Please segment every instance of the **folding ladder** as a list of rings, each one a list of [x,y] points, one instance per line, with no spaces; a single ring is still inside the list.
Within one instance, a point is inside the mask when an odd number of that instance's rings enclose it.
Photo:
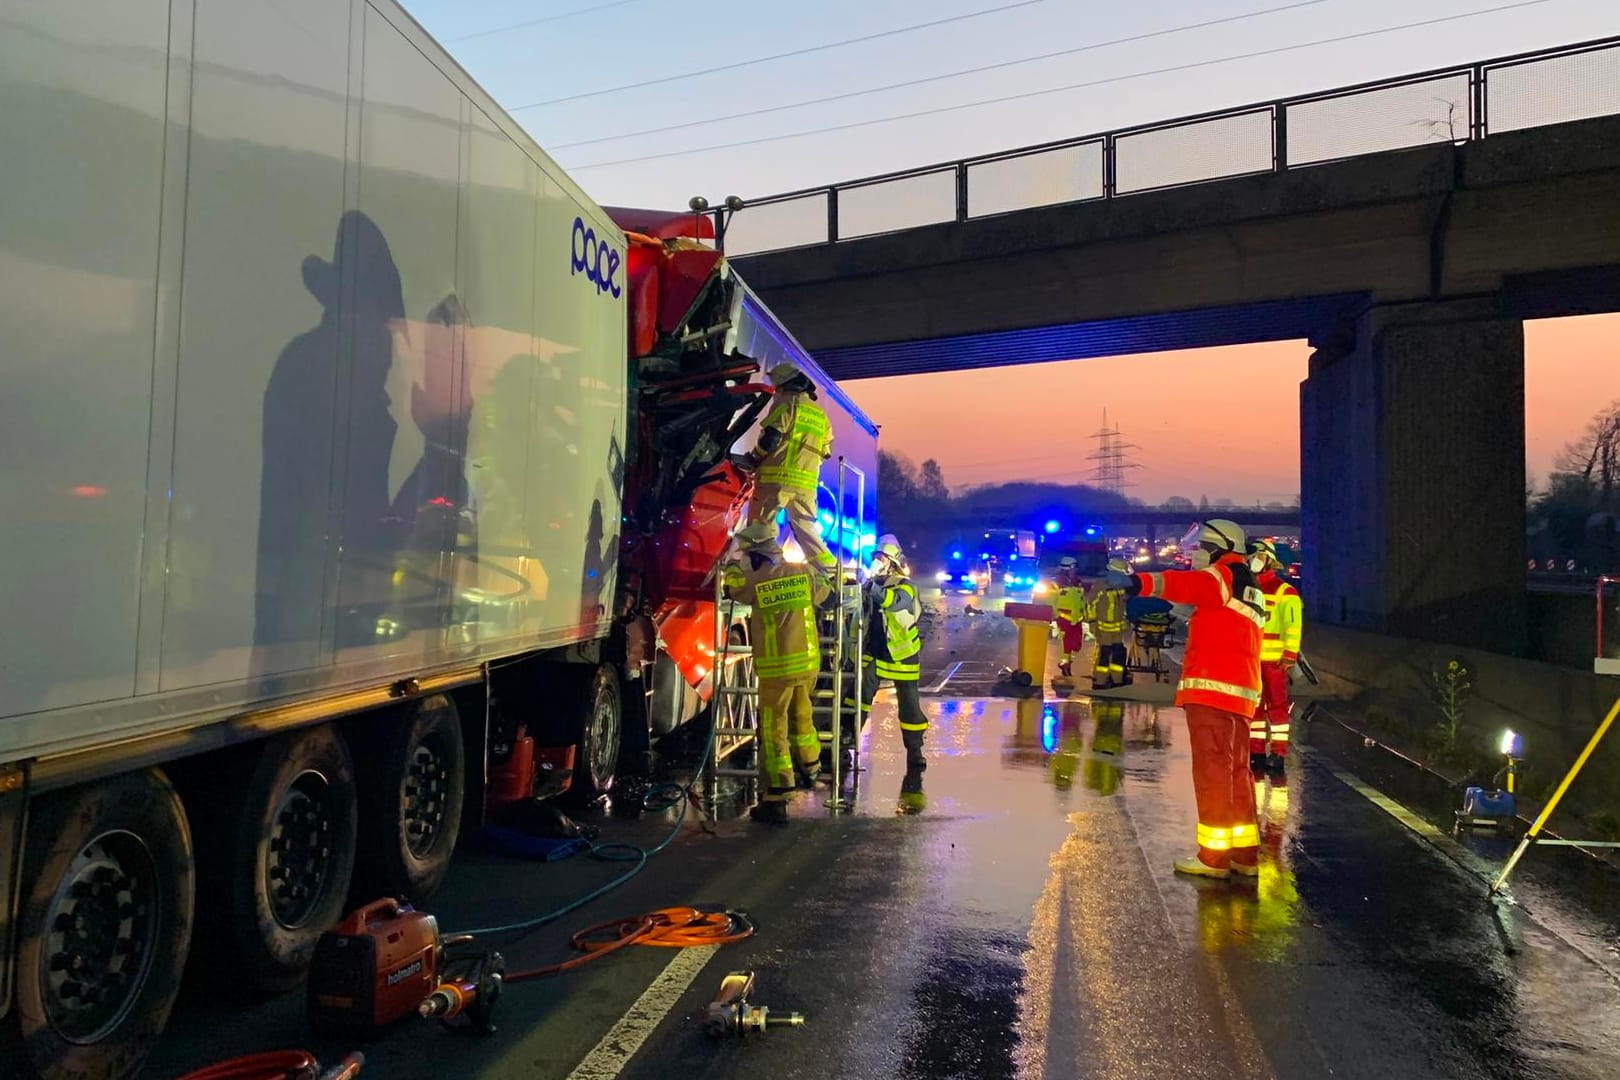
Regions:
[[[832,793],[825,805],[838,812],[851,806],[842,796],[843,756],[841,713],[845,687],[850,686],[856,706],[854,732],[859,733],[863,646],[861,540],[865,533],[864,499],[865,473],[840,456],[837,504],[841,511],[845,503],[846,485],[852,481],[857,498],[851,566],[839,565],[836,604],[829,612],[818,612],[817,622],[823,661],[813,697],[813,716],[831,721],[820,736],[832,755]],[[725,596],[723,573],[715,573],[715,628],[711,682],[715,746],[704,768],[710,781],[720,777],[755,778],[758,770],[728,764],[728,759],[748,746],[758,753],[759,691],[747,634],[733,635],[732,626],[745,626],[749,607]],[[836,526],[840,542],[846,538],[848,520],[840,513]]]

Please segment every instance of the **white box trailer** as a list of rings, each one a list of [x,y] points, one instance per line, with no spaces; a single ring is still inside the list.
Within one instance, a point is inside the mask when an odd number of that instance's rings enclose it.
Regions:
[[[83,2],[24,1],[0,39],[7,147],[0,218],[0,317],[7,358],[4,550],[0,760],[55,755],[105,739],[171,728],[177,718],[366,682],[407,662],[419,670],[465,665],[522,643],[562,645],[599,635],[601,617],[580,615],[585,591],[611,593],[611,575],[586,582],[586,549],[615,543],[625,415],[624,299],[571,269],[575,232],[589,230],[623,256],[620,231],[393,3],[250,0]],[[436,624],[405,630],[399,607],[438,607]]]
[[[351,879],[420,898],[443,878],[462,812],[482,796],[493,686],[540,725],[558,718],[584,754],[619,748],[588,725],[609,710],[616,737],[621,689],[646,665],[611,636],[645,614],[627,607],[618,557],[634,428],[626,337],[626,236],[393,0],[10,0],[0,12],[0,424],[6,447],[0,474],[0,896],[0,1050],[7,1075],[132,1076],[168,1017],[192,935],[191,916],[246,980],[271,988],[299,979],[318,935],[341,912]],[[861,416],[856,427],[850,452],[869,458],[875,429]]]

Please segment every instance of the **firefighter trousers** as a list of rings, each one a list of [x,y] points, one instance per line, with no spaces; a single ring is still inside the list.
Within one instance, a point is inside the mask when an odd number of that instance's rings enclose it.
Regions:
[[[893,683],[898,709],[898,721],[909,767],[918,768],[927,766],[924,751],[929,722],[920,702],[919,681],[915,679],[894,679]],[[879,688],[880,681],[874,662],[869,659],[862,669],[862,714],[864,719]]]
[[[760,678],[759,683],[759,732],[756,756],[759,764],[761,801],[785,801],[795,786],[794,763],[813,768],[820,763],[820,739],[813,722],[811,693],[817,677],[813,674],[780,678]]]
[[[1234,863],[1251,865],[1256,861],[1259,838],[1254,790],[1247,753],[1248,717],[1200,703],[1183,706],[1187,721],[1198,816],[1197,835],[1200,859],[1209,866],[1225,868]]]
[[[773,522],[778,511],[786,510],[786,523],[809,564],[819,569],[831,582],[836,576],[838,561],[822,538],[814,493],[773,485],[761,485],[756,488],[750,503],[748,523]]]
[[[1122,631],[1099,630],[1095,632],[1097,642],[1093,673],[1093,685],[1098,688],[1126,685],[1126,648]]]
[[[1261,664],[1262,696],[1254,718],[1250,722],[1250,755],[1255,756],[1272,755],[1286,757],[1291,735],[1288,670],[1280,663],[1267,661]]]

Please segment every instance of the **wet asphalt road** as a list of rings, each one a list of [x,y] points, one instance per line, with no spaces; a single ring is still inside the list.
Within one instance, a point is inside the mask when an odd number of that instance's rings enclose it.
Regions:
[[[1520,908],[1498,917],[1476,875],[1504,852],[1487,844],[1452,852],[1406,827],[1355,787],[1340,745],[1321,720],[1307,728],[1284,781],[1262,781],[1264,873],[1256,884],[1193,883],[1170,873],[1170,861],[1190,847],[1195,815],[1181,714],[1166,705],[1065,700],[954,696],[950,680],[923,702],[933,721],[923,814],[896,816],[904,766],[892,707],[880,696],[849,813],[836,816],[804,797],[785,829],[726,819],[706,831],[690,818],[676,844],[621,890],[525,938],[505,943],[513,967],[565,958],[567,934],[594,922],[675,904],[714,904],[750,912],[759,933],[712,955],[633,947],[560,978],[509,987],[490,1037],[465,1037],[425,1023],[368,1046],[367,1077],[905,1077],[1516,1077],[1620,1077],[1620,970],[1609,913],[1559,896],[1555,882],[1535,881],[1534,919]],[[234,1052],[308,1045],[328,1061],[340,1047],[308,1039],[297,995],[251,1005],[199,984],[189,991],[149,1075],[168,1077]],[[447,930],[549,910],[624,870],[585,858],[545,865],[468,853],[434,907]],[[756,1002],[804,1014],[808,1023],[739,1042],[711,1042],[699,1020],[726,970],[757,971]],[[925,684],[961,661],[993,667],[1012,662],[1012,627],[998,616],[961,616],[957,600],[928,647]],[[653,842],[668,826],[664,816],[604,823],[604,835]]]

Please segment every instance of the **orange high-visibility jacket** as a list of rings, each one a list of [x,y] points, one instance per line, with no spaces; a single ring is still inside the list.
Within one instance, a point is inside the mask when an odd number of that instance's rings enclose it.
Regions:
[[[1294,587],[1273,571],[1268,571],[1259,576],[1259,584],[1263,592],[1269,619],[1263,629],[1261,661],[1291,665],[1297,661],[1302,640],[1302,600]]]
[[[1175,704],[1202,704],[1252,718],[1261,696],[1260,653],[1262,628],[1268,618],[1262,590],[1242,555],[1226,554],[1206,569],[1138,574],[1142,594],[1194,607]]]

